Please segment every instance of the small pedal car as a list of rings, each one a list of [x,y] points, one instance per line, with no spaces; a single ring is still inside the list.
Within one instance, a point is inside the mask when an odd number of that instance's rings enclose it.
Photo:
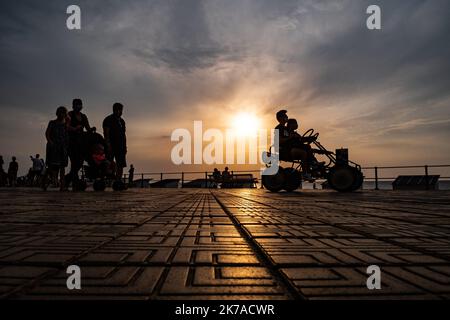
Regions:
[[[309,171],[310,177],[309,182],[313,182],[317,180],[325,180],[325,182],[330,188],[340,192],[351,192],[360,189],[363,183],[364,178],[361,170],[361,166],[349,160],[348,159],[348,149],[337,149],[335,153],[329,151],[317,140],[320,133],[314,133],[314,129],[309,129],[303,134],[302,138],[309,145],[311,144],[315,146],[315,153],[324,155],[329,160],[325,162],[312,161],[309,165]],[[262,183],[265,188],[273,192],[277,192],[284,190],[291,192],[297,189],[301,186],[303,178],[301,170],[302,164],[300,160],[292,159],[281,151],[280,156],[280,161],[292,163],[290,167],[284,168],[280,166],[278,172],[273,175],[262,175]],[[272,147],[266,155],[271,156]]]

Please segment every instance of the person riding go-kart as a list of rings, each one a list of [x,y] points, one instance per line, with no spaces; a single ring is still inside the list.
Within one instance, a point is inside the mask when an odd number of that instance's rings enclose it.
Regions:
[[[362,186],[363,180],[363,175],[361,171],[361,167],[357,164],[348,160],[347,149],[338,149],[335,154],[325,149],[322,144],[318,141],[319,133],[315,133],[313,129],[309,129],[302,136],[296,132],[298,125],[296,119],[288,119],[287,115],[285,110],[281,110],[277,115],[279,135],[279,160],[286,162],[292,162],[291,168],[284,168],[280,166],[278,172],[273,175],[263,175],[262,179],[262,183],[265,188],[273,192],[277,192],[281,190],[293,191],[301,186],[302,180],[306,180],[312,182],[318,179],[324,179],[332,189],[342,192],[356,191]],[[320,162],[316,159],[315,154],[325,155],[328,159],[328,163],[324,162]],[[311,148],[312,144],[317,148]],[[267,153],[270,156],[271,150]]]

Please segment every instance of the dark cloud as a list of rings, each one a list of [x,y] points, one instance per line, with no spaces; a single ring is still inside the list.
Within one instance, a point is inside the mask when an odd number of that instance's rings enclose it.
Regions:
[[[416,100],[418,91],[422,94],[422,98],[427,100],[435,96],[449,95],[450,76],[450,60],[446,58],[450,53],[450,43],[447,38],[450,30],[450,21],[446,15],[439,14],[443,11],[450,11],[450,3],[446,1],[379,1],[383,14],[384,27],[382,31],[375,32],[359,27],[365,23],[365,16],[357,14],[364,11],[369,2],[361,0],[356,6],[349,8],[348,15],[360,18],[353,20],[351,28],[346,32],[327,39],[322,43],[311,48],[308,53],[308,59],[312,67],[311,76],[311,84],[315,87],[320,88],[320,94],[339,96],[353,94],[356,90],[361,93],[367,94],[394,86],[403,91],[406,99],[413,93]]]
[[[138,58],[148,59],[149,64],[153,64],[156,66],[160,66],[164,64],[176,71],[187,71],[200,68],[206,68],[214,66],[218,59],[225,55],[226,51],[216,47],[195,47],[193,48],[181,48],[169,49],[171,48],[157,49],[152,52],[148,53],[138,49],[137,48],[134,52]]]

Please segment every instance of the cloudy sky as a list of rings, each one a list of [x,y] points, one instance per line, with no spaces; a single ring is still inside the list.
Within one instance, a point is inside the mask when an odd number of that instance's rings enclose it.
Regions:
[[[243,110],[258,114],[267,128],[275,126],[274,112],[284,105],[289,111],[289,115],[300,120],[302,130],[312,127],[321,132],[321,141],[331,149],[342,146],[349,147],[352,158],[365,165],[376,165],[450,163],[450,2],[446,0],[369,0],[232,0],[64,1],[19,1],[3,1],[0,5],[0,152],[8,162],[11,155],[17,155],[23,164],[22,169],[28,166],[27,155],[45,150],[44,130],[58,105],[70,106],[72,98],[81,97],[92,125],[99,127],[115,101],[124,102],[129,141],[129,159],[139,170],[154,171],[174,168],[170,163],[170,133],[176,128],[192,128],[192,120],[203,120],[205,127],[226,128],[231,115]],[[369,31],[366,27],[366,7],[377,3],[382,9],[382,31]],[[71,4],[79,4],[82,15],[82,30],[69,32],[66,27],[66,7]]]

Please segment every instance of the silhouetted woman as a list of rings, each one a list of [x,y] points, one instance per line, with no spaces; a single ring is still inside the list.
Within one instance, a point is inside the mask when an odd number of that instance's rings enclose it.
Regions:
[[[59,173],[60,185],[60,191],[67,190],[65,183],[65,169],[68,164],[68,142],[67,119],[67,109],[61,106],[57,108],[56,114],[57,118],[49,122],[45,135],[47,140],[46,155],[46,160],[48,173],[53,179],[51,180],[57,181],[58,175]],[[44,181],[44,190],[47,185]]]

